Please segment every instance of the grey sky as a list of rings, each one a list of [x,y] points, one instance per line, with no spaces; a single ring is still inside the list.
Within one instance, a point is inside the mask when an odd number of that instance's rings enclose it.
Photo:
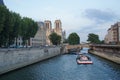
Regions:
[[[59,19],[62,21],[62,25],[64,30],[66,30],[67,34],[68,37],[69,33],[76,32],[78,33],[81,39],[81,41],[86,41],[88,33],[94,33],[99,35],[101,40],[105,38],[104,37],[107,32],[107,30],[110,26],[111,25],[118,21],[120,21],[120,13],[119,6],[120,0],[6,0],[4,1],[6,5],[9,9],[18,13],[23,16],[26,16],[32,18],[36,21],[43,21],[47,19],[47,20],[51,20],[53,24],[55,19]],[[51,25],[53,25],[54,28],[54,24]]]

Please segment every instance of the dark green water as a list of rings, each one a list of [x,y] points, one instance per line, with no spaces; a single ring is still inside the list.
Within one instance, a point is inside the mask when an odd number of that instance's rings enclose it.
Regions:
[[[0,76],[0,80],[120,80],[120,65],[118,65],[114,63],[101,58],[91,54],[88,54],[87,52],[87,49],[85,49],[81,51],[87,53],[86,56],[87,55],[90,56],[93,62],[93,64],[91,65],[78,65],[76,62],[76,56],[78,55],[63,55],[55,57],[54,58],[43,61],[36,64],[31,65],[27,67],[14,71],[4,75]]]

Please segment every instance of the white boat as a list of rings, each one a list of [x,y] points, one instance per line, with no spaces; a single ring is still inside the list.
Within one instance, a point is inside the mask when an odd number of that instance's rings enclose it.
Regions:
[[[84,55],[79,55],[76,59],[77,63],[80,64],[92,64],[93,63],[89,57]]]

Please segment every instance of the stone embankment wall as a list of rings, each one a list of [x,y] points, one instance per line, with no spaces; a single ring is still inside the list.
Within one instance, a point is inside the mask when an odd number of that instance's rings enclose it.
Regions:
[[[114,45],[115,46],[111,45],[94,45],[93,47],[92,45],[89,51],[89,53],[91,53],[101,57],[107,59],[116,63],[120,64],[120,46],[116,46]]]
[[[44,49],[36,48],[22,49],[0,49],[0,74],[6,73],[6,72],[20,68],[34,63],[37,62],[41,61],[42,60],[56,56],[60,54],[60,47],[55,47],[53,48],[42,48]]]
[[[65,45],[64,48],[64,53],[69,53],[73,51],[74,52],[79,52],[82,48],[82,46],[80,45]]]

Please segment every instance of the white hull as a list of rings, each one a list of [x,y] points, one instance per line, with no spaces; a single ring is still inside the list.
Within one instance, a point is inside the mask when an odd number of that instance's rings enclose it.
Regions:
[[[77,63],[80,64],[92,64],[94,62],[90,61],[80,61],[78,58]]]

